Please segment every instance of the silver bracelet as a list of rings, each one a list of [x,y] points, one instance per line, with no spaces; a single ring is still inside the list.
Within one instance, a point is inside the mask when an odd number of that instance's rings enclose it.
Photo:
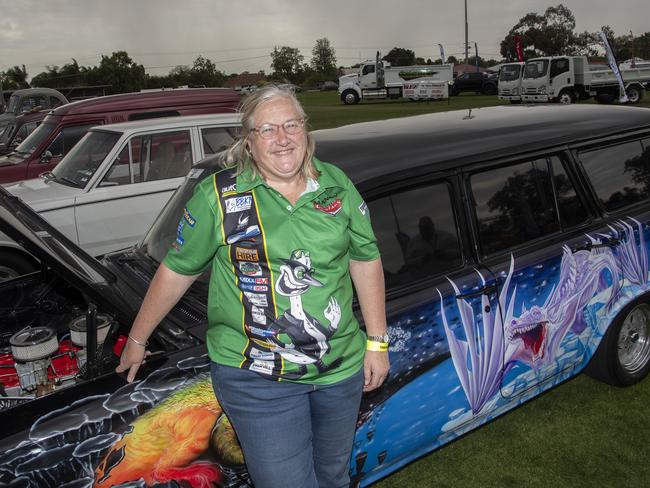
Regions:
[[[148,341],[142,342],[134,338],[129,334],[128,336],[128,340],[129,339],[138,345],[143,347],[147,347],[149,344],[149,342]]]

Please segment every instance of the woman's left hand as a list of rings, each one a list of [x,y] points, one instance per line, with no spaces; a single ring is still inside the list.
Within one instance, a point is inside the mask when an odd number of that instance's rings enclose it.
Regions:
[[[388,375],[389,369],[389,365],[388,352],[366,351],[365,353],[364,366],[364,382],[363,391],[366,392],[371,391],[382,385]]]

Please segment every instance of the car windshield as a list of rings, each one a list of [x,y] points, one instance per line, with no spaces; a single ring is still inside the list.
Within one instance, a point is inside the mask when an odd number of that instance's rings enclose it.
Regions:
[[[519,79],[521,72],[521,65],[506,65],[501,68],[499,75],[499,81],[514,81]]]
[[[187,201],[192,197],[195,188],[199,182],[221,168],[219,155],[214,155],[203,160],[188,174],[183,183],[177,190],[158,216],[142,242],[142,248],[146,254],[159,263],[163,260],[176,236],[179,222],[183,215],[183,210]]]
[[[9,102],[8,106],[6,110],[6,113],[13,113],[17,114],[18,112],[19,96],[17,95],[12,95],[9,100]]]
[[[27,138],[18,145],[12,155],[25,159],[31,156],[42,143],[55,129],[57,124],[53,122],[44,122],[36,128]]]
[[[99,166],[103,161],[108,153],[114,146],[121,137],[121,133],[101,131],[89,131],[69,152],[52,171],[57,180],[61,183],[79,188],[84,188]]]
[[[546,74],[548,67],[548,60],[530,60],[526,62],[525,67],[523,78],[526,79],[534,79],[542,77]]]

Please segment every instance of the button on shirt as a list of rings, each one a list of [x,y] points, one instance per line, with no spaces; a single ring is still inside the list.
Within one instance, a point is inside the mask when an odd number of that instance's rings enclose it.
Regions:
[[[366,204],[345,174],[334,166],[314,159],[314,165],[320,176],[310,182],[294,206],[248,169],[234,178],[234,170],[225,170],[202,181],[188,203],[178,227],[177,238],[164,261],[165,266],[180,274],[195,275],[211,267],[208,307],[207,345],[211,359],[219,364],[250,369],[272,379],[314,384],[330,384],[349,377],[360,369],[363,363],[365,339],[352,312],[352,285],[349,273],[349,260],[368,261],[377,259],[379,255]]]

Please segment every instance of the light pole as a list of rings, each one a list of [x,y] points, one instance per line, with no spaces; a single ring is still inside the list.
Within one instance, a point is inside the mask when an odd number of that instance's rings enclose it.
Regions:
[[[465,26],[465,65],[469,64],[468,63],[468,29],[467,8],[467,0],[464,0]]]

